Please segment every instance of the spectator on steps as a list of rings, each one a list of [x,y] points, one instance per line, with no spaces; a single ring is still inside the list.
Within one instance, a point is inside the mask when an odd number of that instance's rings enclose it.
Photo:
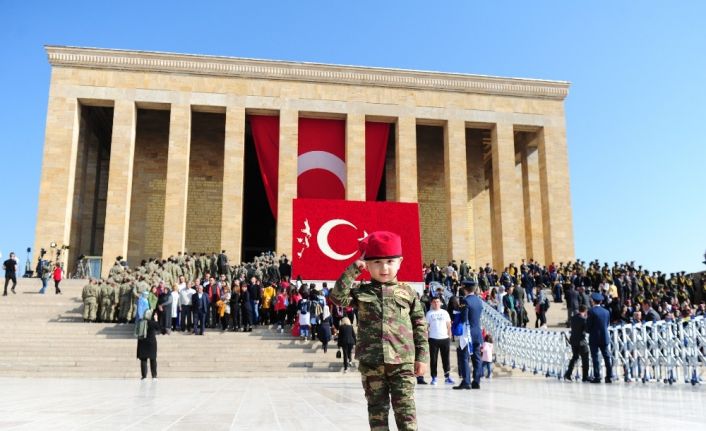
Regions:
[[[62,279],[63,271],[60,265],[58,263],[54,265],[53,274],[53,278],[55,286],[55,294],[61,294],[61,289],[60,291],[59,285]]]
[[[356,334],[349,318],[347,317],[342,317],[340,324],[340,328],[338,338],[338,347],[342,350],[342,354],[344,367],[344,373],[348,372],[348,368],[352,365],[352,351],[353,347],[356,343]]]
[[[155,320],[158,318],[154,315],[151,310],[147,310],[142,321],[138,325],[137,357],[140,361],[141,377],[141,381],[147,378],[147,362],[149,359],[150,365],[151,376],[153,380],[157,380],[157,346],[156,333],[161,330],[159,323]]]
[[[321,341],[324,353],[327,353],[327,348],[332,336],[331,331],[331,316],[328,305],[324,305],[322,314],[319,316],[318,335],[319,341]]]

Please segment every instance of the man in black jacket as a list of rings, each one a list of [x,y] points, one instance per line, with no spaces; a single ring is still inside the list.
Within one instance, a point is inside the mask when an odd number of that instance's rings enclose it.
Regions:
[[[579,298],[578,293],[573,285],[567,290],[565,297],[567,305],[567,313],[568,313],[566,325],[568,327],[570,327],[572,317],[575,316],[579,308]]]
[[[576,362],[580,355],[582,368],[582,382],[589,382],[589,349],[586,340],[587,307],[583,304],[578,307],[578,313],[571,317],[570,321],[571,333],[569,340],[572,350],[572,357],[570,361],[566,372],[564,376],[564,380],[572,380],[571,376]]]
[[[8,259],[3,263],[3,268],[5,271],[5,279],[3,296],[7,296],[7,287],[9,282],[12,281],[11,291],[16,294],[15,289],[17,282],[16,277],[17,265],[17,261],[15,257],[15,253],[11,252]]]

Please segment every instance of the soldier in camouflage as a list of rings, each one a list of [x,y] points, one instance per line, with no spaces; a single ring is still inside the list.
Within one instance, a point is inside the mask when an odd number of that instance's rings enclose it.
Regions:
[[[408,285],[397,281],[397,275],[402,259],[401,238],[392,232],[377,231],[372,233],[360,243],[362,260],[357,260],[348,267],[337,281],[330,297],[336,306],[353,306],[358,308],[359,324],[356,351],[363,386],[368,405],[369,423],[371,430],[389,430],[388,419],[390,402],[393,408],[396,423],[399,430],[417,430],[414,394],[416,380],[414,375],[423,375],[429,358],[427,335],[427,325],[423,309],[414,289]],[[370,273],[372,281],[351,289],[351,284],[366,267]]]
[[[131,277],[125,277],[120,285],[118,290],[119,302],[119,316],[118,323],[128,323],[132,319],[134,311],[134,303],[132,293],[133,286]]]
[[[84,304],[83,313],[83,318],[84,322],[95,322],[96,318],[97,308],[97,301],[98,291],[95,279],[91,279],[89,283],[83,289],[82,294],[83,306]]]

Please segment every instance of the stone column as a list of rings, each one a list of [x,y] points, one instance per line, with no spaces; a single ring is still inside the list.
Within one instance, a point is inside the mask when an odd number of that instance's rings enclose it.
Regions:
[[[277,225],[276,238],[276,250],[278,255],[285,254],[291,259],[292,251],[293,199],[297,198],[297,174],[298,152],[298,111],[291,109],[282,109],[280,113],[279,149],[277,210],[276,221]]]
[[[56,253],[48,247],[53,240],[58,246],[69,245],[72,216],[76,165],[80,118],[80,106],[77,99],[57,95],[56,84],[52,83],[49,96],[40,184],[38,208],[33,253],[38,257],[40,248],[44,248],[50,253]],[[70,254],[73,250],[63,254],[65,264],[72,261]]]
[[[395,159],[395,164],[396,186],[395,196],[398,202],[417,202],[418,198],[417,175],[416,120],[414,117],[399,117],[396,124]]]
[[[461,120],[448,120],[444,130],[444,171],[447,206],[447,213],[449,230],[448,234],[450,250],[448,254],[451,259],[464,260],[469,260],[469,236],[467,186],[466,147],[466,133],[465,122]]]
[[[564,262],[575,259],[570,192],[568,157],[563,111],[561,117],[556,119],[557,124],[544,127],[538,134],[539,154],[539,166],[540,184],[542,199],[542,212],[545,258],[546,263],[557,262]]]
[[[115,100],[113,126],[111,142],[104,236],[102,256],[103,262],[101,274],[106,278],[113,263],[117,256],[122,256],[127,259],[132,186],[136,127],[136,110],[134,100]]]
[[[241,106],[227,106],[226,112],[223,183],[221,242],[221,249],[225,250],[231,262],[241,262],[242,234],[243,195],[245,128],[245,109]]]
[[[362,114],[348,114],[346,121],[346,145],[345,149],[346,165],[346,200],[366,201],[366,193],[365,136],[365,116]]]
[[[522,204],[522,196],[517,181],[515,167],[514,134],[513,125],[508,123],[497,123],[491,133],[492,171],[493,181],[493,213],[494,227],[493,247],[494,265],[499,270],[513,262],[518,264],[525,253]]]
[[[486,173],[487,166],[484,157],[482,137],[478,129],[471,133],[471,138],[468,144],[466,154],[469,219],[469,224],[471,228],[469,232],[469,250],[468,262],[475,267],[488,263],[492,263],[492,224],[490,202],[490,195]]]
[[[191,134],[191,107],[187,104],[173,104],[170,111],[169,144],[167,163],[164,224],[162,255],[165,258],[171,255],[175,255],[180,251],[184,252],[186,232],[186,220]]]
[[[523,144],[521,155],[523,194],[525,221],[526,255],[528,259],[533,258],[536,262],[545,263],[544,238],[542,220],[542,199],[540,190],[539,167],[539,161],[537,148],[532,144],[534,140],[529,140]]]

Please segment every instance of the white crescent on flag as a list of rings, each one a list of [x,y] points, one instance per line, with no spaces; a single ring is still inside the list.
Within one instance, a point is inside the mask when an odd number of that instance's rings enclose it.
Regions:
[[[319,230],[317,234],[317,243],[322,253],[332,259],[341,261],[346,260],[354,256],[357,252],[357,250],[351,253],[346,255],[335,252],[331,247],[328,241],[329,234],[334,227],[341,225],[349,226],[357,230],[356,226],[344,219],[333,219],[324,223]]]
[[[298,162],[297,177],[310,170],[319,169],[329,171],[337,177],[345,189],[346,181],[346,167],[345,162],[335,155],[326,151],[309,151],[298,156]]]

